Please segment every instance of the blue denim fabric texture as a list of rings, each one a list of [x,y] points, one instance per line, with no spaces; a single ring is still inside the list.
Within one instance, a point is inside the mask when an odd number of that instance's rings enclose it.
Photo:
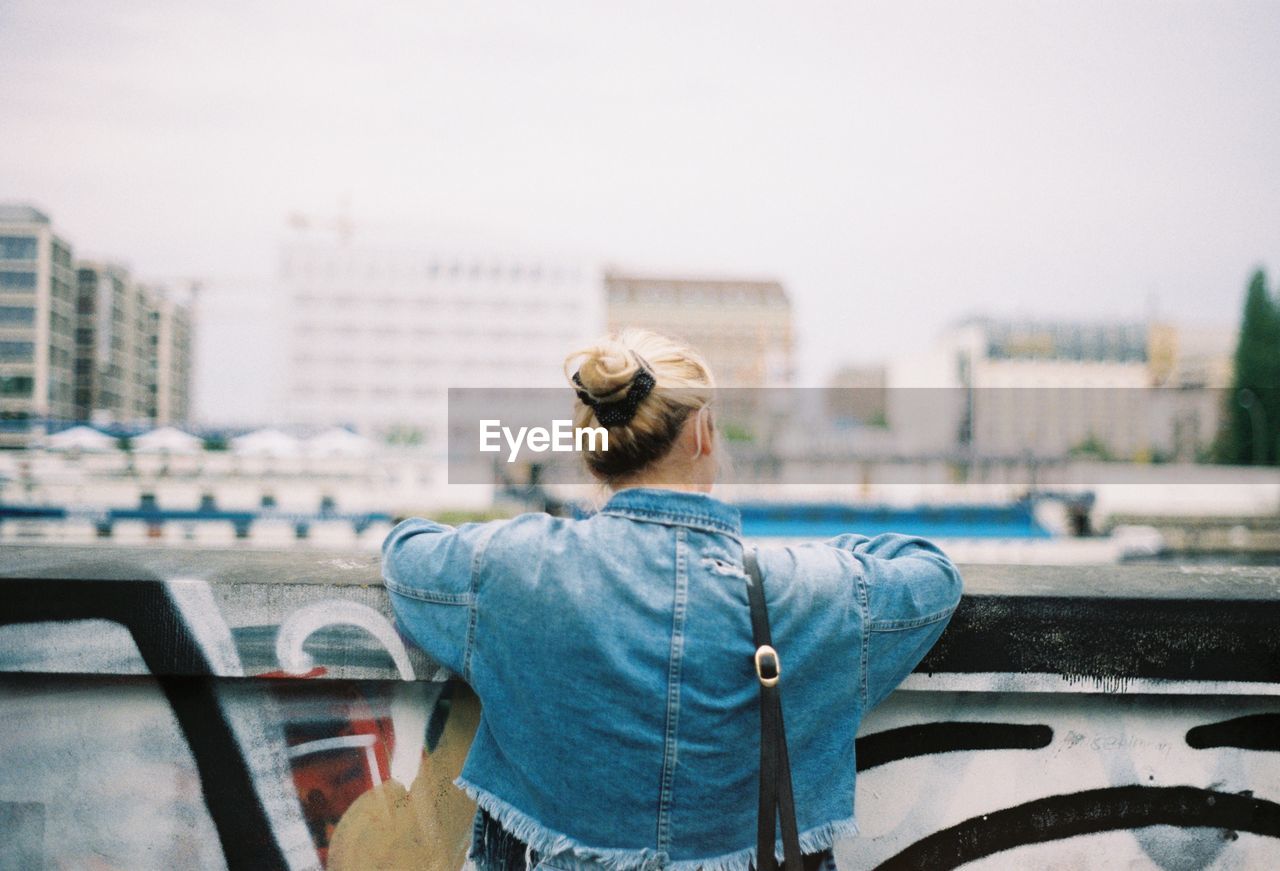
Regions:
[[[760,725],[740,520],[737,509],[707,495],[636,487],[618,491],[595,516],[575,520],[536,514],[454,528],[423,519],[406,520],[393,529],[383,546],[383,574],[403,632],[432,658],[470,684],[482,702],[481,722],[457,785],[543,859],[539,866],[570,871],[587,868],[740,871],[754,861]],[[802,851],[817,852],[854,831],[855,735],[863,715],[888,695],[925,655],[941,633],[961,597],[961,577],[942,550],[918,536],[847,534],[822,542],[758,550],[773,634],[782,665],[782,694]]]

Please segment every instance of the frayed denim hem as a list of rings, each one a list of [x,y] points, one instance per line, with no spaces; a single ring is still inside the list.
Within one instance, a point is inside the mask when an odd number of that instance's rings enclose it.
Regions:
[[[549,866],[564,871],[583,871],[581,865],[595,866],[606,871],[736,871],[745,871],[754,866],[757,850],[753,847],[705,859],[672,861],[666,854],[648,849],[607,849],[586,845],[567,835],[553,831],[492,793],[459,777],[453,782],[509,832],[549,862]],[[815,853],[832,848],[838,839],[858,834],[855,818],[850,817],[827,823],[800,833],[800,849],[803,854]],[[779,843],[776,856],[781,861],[783,852]]]
[[[670,871],[744,871],[755,866],[757,851],[754,846],[732,853],[701,860],[685,860],[666,863],[664,867]],[[832,848],[839,839],[855,835],[859,832],[855,819],[851,817],[841,820],[832,821],[799,834],[800,852],[805,855],[819,852]],[[776,848],[775,856],[780,866],[783,859],[783,852],[780,840]]]

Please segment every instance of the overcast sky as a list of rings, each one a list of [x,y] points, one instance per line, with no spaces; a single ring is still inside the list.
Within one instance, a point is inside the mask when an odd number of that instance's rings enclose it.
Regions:
[[[868,361],[923,344],[950,320],[971,313],[1137,319],[1154,304],[1162,316],[1189,322],[1233,323],[1252,268],[1280,269],[1280,2],[957,2],[884,4],[610,3],[209,3],[0,0],[0,199],[26,199],[46,208],[82,252],[126,258],[142,275],[236,277],[242,289],[271,274],[288,212],[333,213],[347,196],[357,223],[415,234],[462,233],[584,253],[633,267],[776,275],[795,300],[802,378],[816,384],[841,361]]]

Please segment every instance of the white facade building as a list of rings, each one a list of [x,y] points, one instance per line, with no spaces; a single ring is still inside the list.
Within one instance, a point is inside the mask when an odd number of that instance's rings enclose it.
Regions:
[[[981,456],[1059,456],[1082,449],[1129,460],[1182,450],[1173,430],[1186,398],[1170,390],[1158,390],[1151,362],[1151,330],[1147,325],[1064,322],[1031,322],[974,319],[946,331],[928,353],[895,361],[889,368],[888,420],[906,448],[921,452],[945,452],[968,447]],[[1203,440],[1202,426],[1191,437]]]
[[[338,239],[298,239],[283,246],[280,268],[285,360],[281,418],[285,423],[313,426],[343,425],[398,441],[441,446],[447,416],[447,392],[450,387],[566,387],[561,365],[566,355],[597,336],[604,328],[604,295],[600,270],[587,264],[460,246],[421,249],[367,246]]]

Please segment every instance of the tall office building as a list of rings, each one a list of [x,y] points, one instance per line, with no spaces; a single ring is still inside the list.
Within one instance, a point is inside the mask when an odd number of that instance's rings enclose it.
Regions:
[[[77,266],[78,309],[76,370],[77,374],[76,417],[81,420],[103,423],[132,420],[137,417],[140,400],[139,382],[143,379],[140,343],[135,335],[136,318],[131,316],[140,303],[140,291],[126,268],[115,264],[81,261]]]
[[[80,261],[77,265],[76,385],[75,412],[77,419],[103,424],[139,426],[179,423],[186,421],[191,368],[190,317],[186,307],[169,297],[167,289],[137,282],[125,267],[107,262]]]
[[[778,281],[734,278],[701,278],[634,274],[610,271],[605,276],[608,327],[611,331],[631,327],[645,328],[683,340],[700,351],[714,371],[721,387],[766,387],[789,386],[793,376],[793,334],[791,304],[783,287]]]
[[[150,334],[154,346],[155,378],[152,387],[154,409],[151,416],[157,425],[179,424],[189,420],[191,407],[192,361],[194,352],[193,325],[190,303],[184,304],[174,299],[165,290],[155,294],[155,304],[151,313],[153,325]]]
[[[35,432],[43,431],[46,421],[65,421],[74,417],[74,375],[76,296],[72,246],[55,232],[48,216],[29,205],[0,203],[0,444],[24,445]]]
[[[564,387],[564,356],[597,335],[603,327],[603,295],[598,271],[585,264],[464,246],[378,247],[354,243],[341,234],[333,238],[300,235],[283,246],[280,268],[285,342],[283,422],[305,425],[351,425],[365,432],[442,445],[449,387]]]

